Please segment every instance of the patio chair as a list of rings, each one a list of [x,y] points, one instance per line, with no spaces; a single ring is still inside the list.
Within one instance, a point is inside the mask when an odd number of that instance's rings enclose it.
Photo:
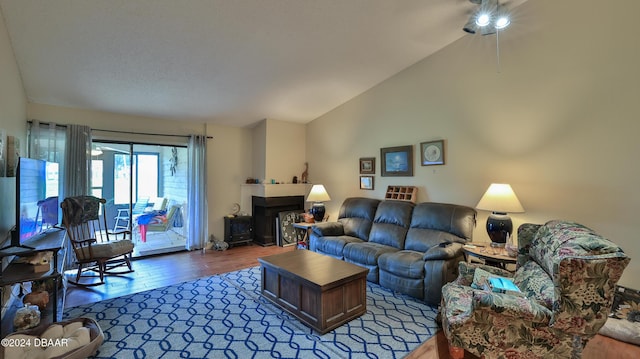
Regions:
[[[112,232],[107,230],[105,211],[106,200],[90,196],[67,197],[61,204],[64,225],[76,258],[78,268],[75,280],[68,279],[70,283],[81,286],[94,286],[104,284],[104,275],[119,275],[133,272],[130,260],[134,245],[131,239],[131,232],[127,230],[118,232]],[[99,277],[99,281],[94,280]]]
[[[129,210],[128,206],[125,208],[121,208],[117,209],[118,213],[114,218],[115,220],[113,231],[124,230],[131,230],[131,219],[129,215]],[[149,203],[149,197],[145,198],[139,198],[133,206],[131,215],[134,216],[142,214],[145,210]]]
[[[173,226],[175,216],[181,207],[178,205],[172,205],[169,210],[157,211],[142,215],[136,223],[139,228],[142,242],[146,242],[146,234],[148,231],[155,232],[165,232]]]
[[[40,228],[37,228],[38,233],[43,230],[54,226],[58,224],[58,196],[50,197],[43,200],[37,201],[38,210],[36,216],[36,228],[39,224]]]

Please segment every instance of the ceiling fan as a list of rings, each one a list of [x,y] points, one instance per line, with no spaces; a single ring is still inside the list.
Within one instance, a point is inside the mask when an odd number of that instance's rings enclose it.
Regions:
[[[490,35],[495,33],[499,30],[506,28],[510,24],[509,13],[505,10],[504,5],[500,5],[499,0],[468,0],[474,4],[479,5],[478,9],[471,14],[468,21],[463,27],[463,31],[473,34],[479,31],[483,35]]]
[[[91,155],[94,156],[99,156],[103,154],[103,151],[108,151],[120,153],[129,154],[129,151],[118,149],[112,147],[104,146],[95,146],[91,151]]]

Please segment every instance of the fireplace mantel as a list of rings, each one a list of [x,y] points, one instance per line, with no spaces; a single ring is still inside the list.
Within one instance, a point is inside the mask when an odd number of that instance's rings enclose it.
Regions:
[[[240,204],[243,211],[252,214],[252,196],[263,197],[273,197],[296,196],[306,196],[313,185],[308,183],[306,184],[242,184],[241,189],[241,200]]]

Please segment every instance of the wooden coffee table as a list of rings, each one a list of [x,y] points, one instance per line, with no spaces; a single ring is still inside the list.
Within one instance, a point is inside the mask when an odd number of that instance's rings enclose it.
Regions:
[[[258,258],[261,268],[261,294],[271,302],[290,313],[302,322],[319,332],[323,334],[351,320],[360,316],[366,312],[366,278],[368,269],[327,256],[306,250],[296,250],[266,257]]]

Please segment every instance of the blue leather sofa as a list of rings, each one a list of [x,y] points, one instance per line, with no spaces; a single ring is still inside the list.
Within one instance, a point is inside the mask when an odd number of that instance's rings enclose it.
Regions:
[[[370,269],[366,280],[382,285],[387,288],[412,296],[433,305],[439,305],[441,298],[441,289],[444,284],[457,278],[458,261],[464,260],[462,245],[471,240],[476,220],[476,210],[470,207],[452,204],[427,202],[416,204],[410,202],[353,197],[345,200],[340,209],[337,222],[317,223],[310,236],[310,250],[353,263]]]

